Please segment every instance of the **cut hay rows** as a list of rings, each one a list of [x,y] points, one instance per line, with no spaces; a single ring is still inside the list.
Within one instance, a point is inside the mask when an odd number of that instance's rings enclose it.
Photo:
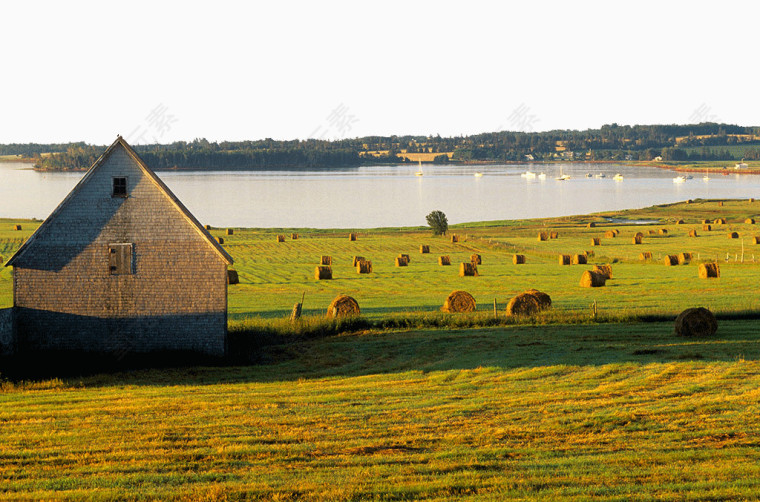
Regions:
[[[472,254],[470,258],[470,260],[473,264],[477,265],[481,265],[482,263],[482,259],[480,254]]]
[[[606,282],[606,278],[602,273],[594,271],[588,270],[582,274],[580,282],[580,287],[601,287],[605,286]]]
[[[599,238],[591,238],[591,246],[600,246],[601,244],[601,239]]]
[[[356,267],[359,263],[360,262],[365,261],[365,258],[362,256],[353,256],[352,261],[352,266]]]
[[[572,263],[573,265],[582,264],[587,264],[587,258],[585,254],[574,254],[576,255],[572,255]]]
[[[339,295],[329,304],[327,311],[327,317],[333,318],[353,316],[357,316],[360,315],[360,310],[358,302],[352,297],[345,295]]]
[[[683,252],[678,254],[678,263],[681,265],[690,263],[692,259],[692,253],[688,252]]]
[[[477,265],[471,262],[460,262],[459,275],[460,277],[473,276],[479,276],[478,272]]]
[[[526,263],[526,259],[525,255],[519,254],[514,254],[513,257],[513,264],[517,265],[520,264],[524,264]]]
[[[229,269],[228,271],[227,269],[227,284],[231,285],[238,284],[239,284],[239,278],[238,273],[237,271],[233,269]]]
[[[564,254],[560,254],[558,257],[558,261],[559,265],[563,266],[566,265],[571,265],[572,262],[571,255]]]
[[[430,253],[430,250],[429,245],[420,245],[420,254],[426,254]]]
[[[606,279],[612,279],[613,275],[611,265],[605,264],[603,265],[595,265],[592,271],[595,272],[602,274],[605,278]]]
[[[712,313],[707,309],[702,307],[685,309],[678,315],[675,322],[675,332],[677,336],[695,337],[711,336],[716,333],[718,326],[717,321]]]
[[[316,280],[329,280],[333,278],[332,274],[332,270],[331,266],[318,266],[315,268],[315,272],[314,276]]]
[[[322,255],[320,258],[320,265],[327,266],[333,265],[332,264],[332,256]]]
[[[650,252],[643,252],[639,254],[639,260],[642,261],[647,261],[652,259],[652,253]]]
[[[438,257],[438,264],[441,266],[450,266],[451,264],[450,256],[446,255],[443,255]]]
[[[678,256],[676,255],[666,255],[663,259],[663,261],[664,265],[669,266],[673,266],[678,265]]]
[[[720,278],[720,269],[718,263],[704,263],[699,265],[698,277],[702,279],[713,278]]]
[[[356,267],[358,275],[359,274],[367,274],[372,273],[373,269],[372,268],[372,262],[370,261],[362,260],[357,263]]]
[[[446,299],[441,310],[442,312],[451,313],[459,313],[472,312],[476,311],[476,303],[474,297],[466,291],[457,290],[451,293]]]

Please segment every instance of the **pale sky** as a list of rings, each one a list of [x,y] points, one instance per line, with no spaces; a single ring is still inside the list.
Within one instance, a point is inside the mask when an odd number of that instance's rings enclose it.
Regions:
[[[119,133],[133,143],[166,142],[204,137],[210,141],[255,139],[334,138],[373,135],[464,135],[500,130],[596,129],[604,124],[694,123],[707,120],[759,126],[760,103],[754,91],[757,70],[755,32],[760,6],[758,2],[638,1],[593,1],[445,2],[441,1],[163,2],[153,0],[122,2],[35,2],[5,1],[0,4],[0,143],[81,141],[108,145]]]

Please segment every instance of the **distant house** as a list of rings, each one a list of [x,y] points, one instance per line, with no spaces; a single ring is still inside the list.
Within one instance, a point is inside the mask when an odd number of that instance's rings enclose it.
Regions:
[[[165,351],[188,351],[220,356],[226,352],[227,294],[227,267],[234,261],[120,136],[94,164],[69,194],[5,265],[13,267],[14,306],[13,311],[14,351],[19,354],[54,351],[68,351],[119,354]]]

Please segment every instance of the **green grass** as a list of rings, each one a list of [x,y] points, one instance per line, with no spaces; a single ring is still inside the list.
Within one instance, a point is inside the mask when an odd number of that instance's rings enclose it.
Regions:
[[[520,327],[455,330],[377,332],[332,337],[263,348],[259,365],[146,370],[60,381],[7,383],[0,394],[0,475],[3,499],[170,500],[401,500],[506,499],[704,500],[753,499],[760,491],[760,392],[760,348],[754,321],[723,321],[714,340],[687,340],[674,337],[671,323]]]

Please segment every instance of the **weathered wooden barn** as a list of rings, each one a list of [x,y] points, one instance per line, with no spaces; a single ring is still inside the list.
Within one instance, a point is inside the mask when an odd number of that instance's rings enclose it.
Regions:
[[[13,267],[14,308],[13,314],[14,352],[18,354],[55,351],[69,351],[112,354],[145,353],[161,351],[187,351],[220,356],[225,354],[227,331],[227,267],[233,260],[124,140],[120,135],[94,164],[69,194],[5,265]]]

